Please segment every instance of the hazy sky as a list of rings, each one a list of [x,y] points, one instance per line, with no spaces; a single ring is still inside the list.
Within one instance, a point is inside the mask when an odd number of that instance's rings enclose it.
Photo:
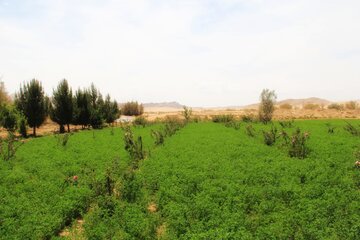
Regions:
[[[256,102],[263,88],[275,89],[280,99],[316,96],[333,100],[359,99],[360,79],[360,0],[232,0],[130,0],[126,1],[82,0],[0,0],[0,74],[9,92],[16,92],[21,82],[36,78],[41,80],[47,93],[51,94],[53,89],[61,79],[66,78],[75,89],[95,83],[104,94],[109,93],[119,101],[136,100],[147,102],[177,101],[183,104],[194,106],[215,106],[240,105]]]

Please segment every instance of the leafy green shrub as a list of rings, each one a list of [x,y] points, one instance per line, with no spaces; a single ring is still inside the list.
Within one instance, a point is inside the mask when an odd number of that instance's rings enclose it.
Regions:
[[[162,131],[158,130],[153,130],[151,131],[151,135],[155,140],[155,145],[162,145],[164,143],[165,137],[164,133]]]
[[[309,138],[309,133],[305,132],[306,133],[301,133],[301,131],[298,127],[296,131],[291,137],[291,139],[288,153],[290,157],[294,157],[302,159],[307,158],[305,157],[309,154],[310,150],[307,145],[307,141]]]
[[[225,127],[234,128],[235,130],[239,130],[241,125],[240,126],[240,122],[234,121],[229,121],[231,122],[226,122],[225,125]]]
[[[125,144],[125,149],[129,154],[132,160],[132,166],[133,168],[137,168],[138,166],[138,162],[146,157],[146,153],[144,149],[143,151],[143,143],[142,138],[140,135],[135,141],[133,134],[130,127],[127,127],[125,130],[124,138]]]
[[[234,121],[234,116],[230,114],[225,114],[221,115],[216,115],[212,116],[212,121],[216,123],[225,123],[229,122]]]
[[[271,146],[276,142],[277,136],[277,128],[273,125],[272,124],[270,131],[263,131],[264,141],[264,142],[266,145]]]
[[[135,202],[138,197],[140,191],[140,187],[141,187],[139,183],[136,179],[136,176],[134,171],[133,170],[130,170],[126,171],[123,177],[123,183],[124,183],[121,191],[122,195],[122,198],[126,200],[128,202]]]
[[[192,118],[193,122],[198,123],[202,120],[201,119],[199,116],[195,116],[193,117]]]
[[[13,133],[12,132],[8,132],[8,136],[4,139],[0,138],[0,157],[5,161],[7,161],[14,157],[18,149],[24,142],[21,142],[17,141]]]
[[[96,106],[92,108],[90,112],[90,124],[93,129],[99,129],[103,128],[104,122],[103,115],[102,117],[101,107],[97,105],[94,105]]]
[[[18,130],[22,137],[26,138],[27,136],[27,121],[25,117],[26,116],[20,115],[18,119]]]
[[[66,146],[69,140],[70,134],[66,133],[67,134],[63,134],[61,138],[61,144],[64,148]]]
[[[256,117],[254,115],[250,114],[244,114],[246,115],[242,115],[241,118],[242,121],[247,123],[251,122],[255,122],[256,121]]]
[[[290,120],[292,121],[279,121],[280,126],[283,128],[292,128],[294,123],[294,120]]]
[[[354,136],[360,136],[360,129],[357,128],[353,125],[348,122],[346,122],[347,124],[348,125],[344,126],[344,130],[345,130]]]
[[[151,131],[151,135],[154,139],[155,141],[155,145],[160,145],[164,143],[166,137],[169,137],[173,135],[179,130],[185,126],[188,121],[184,121],[176,117],[169,117],[169,116],[165,119],[165,123],[161,130],[153,130]]]
[[[254,137],[255,135],[255,130],[251,124],[248,124],[245,129],[246,130],[246,134],[251,137]]]
[[[326,123],[327,128],[328,130],[326,131],[330,134],[333,134],[335,131],[336,127],[331,125],[330,123]]]
[[[0,127],[4,127],[7,131],[13,132],[16,130],[17,126],[17,122],[18,114],[15,108],[11,106],[7,105],[3,105],[5,106],[0,106]]]
[[[165,119],[164,132],[166,136],[171,136],[175,134],[178,130],[185,126],[185,122],[182,120],[176,117],[169,117],[169,116]]]
[[[135,126],[139,126],[146,127],[146,126],[148,123],[147,119],[145,117],[141,116],[137,116],[133,122],[133,123]]]
[[[55,137],[57,140],[57,145],[60,145],[64,147],[66,146],[69,140],[71,134],[67,133],[63,134],[56,134]]]
[[[290,140],[290,138],[287,132],[283,130],[282,129],[279,135],[284,140],[284,144],[283,145],[287,146],[289,144]]]

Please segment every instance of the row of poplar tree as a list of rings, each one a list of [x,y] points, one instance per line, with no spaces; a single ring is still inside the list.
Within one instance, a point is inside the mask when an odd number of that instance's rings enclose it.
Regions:
[[[79,89],[73,94],[72,90],[68,83],[65,79],[60,82],[50,98],[45,95],[41,82],[35,79],[23,84],[20,88],[19,92],[15,94],[14,106],[1,106],[1,125],[10,131],[17,127],[22,135],[26,134],[26,126],[24,133],[23,125],[27,125],[33,129],[33,135],[36,136],[36,129],[42,125],[49,115],[51,120],[59,124],[60,132],[65,132],[65,126],[70,132],[70,124],[79,125],[83,128],[89,127],[96,128],[101,128],[106,123],[111,124],[119,117],[120,113],[117,102],[108,95],[104,98],[98,89],[92,83],[89,88]],[[14,125],[15,117],[20,124]]]

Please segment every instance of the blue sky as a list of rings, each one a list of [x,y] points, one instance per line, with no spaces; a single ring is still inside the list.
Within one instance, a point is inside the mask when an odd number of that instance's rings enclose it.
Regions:
[[[42,81],[47,93],[51,94],[53,89],[61,79],[66,78],[74,88],[89,86],[92,81],[105,93],[109,93],[119,101],[136,100],[147,102],[177,101],[183,104],[194,106],[214,106],[243,105],[257,101],[259,94],[263,88],[275,89],[280,99],[310,97],[315,96],[337,101],[360,98],[356,89],[360,89],[360,1],[354,0],[297,0],[217,0],[147,1],[143,0],[129,1],[94,1],[0,0],[0,74],[9,92],[16,92],[21,82],[36,78]]]

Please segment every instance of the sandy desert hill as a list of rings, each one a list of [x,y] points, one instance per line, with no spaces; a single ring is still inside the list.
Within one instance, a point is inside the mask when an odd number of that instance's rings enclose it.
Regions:
[[[276,105],[279,106],[283,104],[289,104],[296,108],[301,108],[307,104],[315,104],[321,106],[327,106],[334,102],[324,99],[313,97],[309,98],[299,99],[288,99],[277,101]],[[145,112],[169,112],[180,111],[183,109],[183,105],[177,102],[165,102],[161,103],[144,103]],[[205,111],[228,110],[257,109],[260,103],[255,103],[243,106],[227,106],[221,107],[197,108],[193,108],[194,111]],[[348,102],[346,101],[341,103]],[[360,103],[360,101],[357,102]]]
[[[334,118],[360,118],[360,110],[345,110],[340,111],[333,109],[327,109],[326,107],[334,102],[324,99],[313,97],[309,98],[299,99],[289,99],[281,100],[276,103],[277,109],[274,114],[274,118],[279,119],[286,119],[297,118],[301,119]],[[193,107],[193,114],[202,118],[206,118],[220,114],[231,114],[236,116],[240,116],[246,114],[256,115],[258,110],[259,103],[242,106],[236,106],[214,107],[207,108]],[[163,103],[145,103],[144,108],[146,117],[151,120],[158,118],[162,118],[171,115],[181,115],[184,106],[177,102],[165,102]],[[304,109],[303,107],[308,104],[314,104],[320,107],[317,109]],[[284,109],[278,108],[283,104],[290,104],[293,109]],[[349,101],[337,102],[343,105]],[[357,99],[358,105],[360,107],[360,101]]]

